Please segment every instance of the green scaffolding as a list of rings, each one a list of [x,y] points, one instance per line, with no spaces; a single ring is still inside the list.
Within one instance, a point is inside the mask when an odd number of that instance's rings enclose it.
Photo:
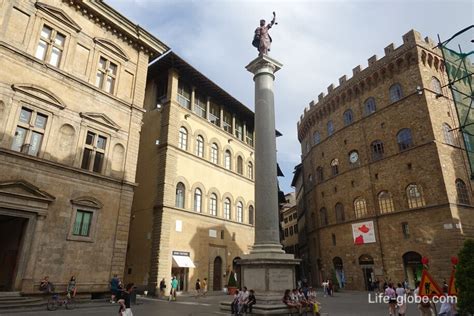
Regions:
[[[451,91],[458,117],[460,134],[462,135],[471,171],[471,179],[474,179],[474,96],[473,75],[474,69],[473,60],[474,24],[454,34],[449,40],[442,42],[438,36],[439,42],[438,46],[442,51],[448,79],[448,85]]]

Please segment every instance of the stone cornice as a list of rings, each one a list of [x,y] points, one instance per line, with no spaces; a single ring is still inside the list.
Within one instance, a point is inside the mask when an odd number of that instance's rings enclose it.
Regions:
[[[162,54],[170,48],[158,39],[139,26],[133,23],[125,17],[101,0],[96,1],[82,0],[62,0],[66,3],[80,12],[91,20],[110,31],[112,33],[138,50],[143,51],[151,56],[152,59]]]

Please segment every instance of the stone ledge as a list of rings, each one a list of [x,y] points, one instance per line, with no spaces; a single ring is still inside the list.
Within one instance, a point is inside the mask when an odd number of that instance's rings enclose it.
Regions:
[[[252,309],[252,314],[259,315],[299,315],[297,308],[290,308],[284,304],[262,305],[264,304],[255,304]],[[222,301],[224,302],[220,302],[220,309],[223,311],[231,311],[231,302]]]

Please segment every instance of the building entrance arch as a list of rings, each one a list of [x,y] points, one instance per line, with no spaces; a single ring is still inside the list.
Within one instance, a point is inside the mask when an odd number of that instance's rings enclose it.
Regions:
[[[364,288],[368,291],[372,291],[374,288],[375,281],[375,277],[373,268],[374,262],[373,257],[367,254],[364,254],[359,257],[359,264],[362,268],[364,284]]]
[[[420,281],[423,267],[421,260],[422,258],[421,254],[413,251],[410,251],[405,253],[402,257],[404,266],[405,277],[408,282],[409,288],[414,289],[417,281]]]

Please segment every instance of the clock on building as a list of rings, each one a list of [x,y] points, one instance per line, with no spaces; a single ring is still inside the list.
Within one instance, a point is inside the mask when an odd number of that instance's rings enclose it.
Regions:
[[[359,158],[358,153],[356,151],[352,151],[354,152],[351,152],[349,158],[351,163],[353,164],[357,162]]]

